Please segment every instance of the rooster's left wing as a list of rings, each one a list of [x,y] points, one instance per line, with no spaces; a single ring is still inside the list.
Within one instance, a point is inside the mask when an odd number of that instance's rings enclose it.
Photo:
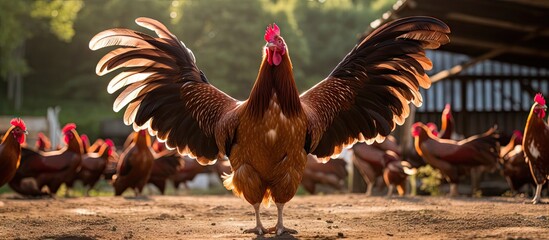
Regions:
[[[402,124],[410,112],[408,103],[412,102],[418,107],[423,102],[418,87],[428,88],[431,83],[424,71],[432,68],[432,63],[425,55],[425,49],[434,49],[450,41],[447,35],[450,31],[447,25],[437,19],[429,17],[410,17],[397,20],[379,27],[353,48],[349,54],[343,59],[327,78],[300,96],[301,102],[308,120],[308,128],[305,149],[320,158],[327,158],[340,153],[344,147],[359,141],[373,142],[375,140],[382,141],[394,128],[395,124]]]

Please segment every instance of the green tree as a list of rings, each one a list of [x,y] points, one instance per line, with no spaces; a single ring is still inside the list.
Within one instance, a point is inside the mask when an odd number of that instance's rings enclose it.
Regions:
[[[64,41],[70,41],[74,35],[74,31],[72,25],[77,13],[83,5],[82,1],[76,0],[72,1],[52,0],[51,1],[41,0],[32,1],[26,0],[16,1],[4,0],[0,0],[0,16],[2,16],[2,21],[0,21],[0,78],[7,80],[7,98],[15,102],[15,109],[19,109],[21,105],[22,85],[22,76],[28,73],[30,69],[25,58],[26,42],[41,27],[48,26],[56,37]],[[44,24],[44,20],[48,20],[48,24]]]
[[[0,94],[0,114],[35,115],[44,115],[46,107],[59,105],[62,109],[60,114],[61,122],[77,122],[80,131],[88,133],[92,138],[97,136],[101,120],[109,118],[120,118],[121,114],[112,113],[112,103],[117,94],[109,95],[106,91],[106,86],[115,73],[102,77],[95,75],[95,64],[109,50],[93,51],[88,50],[88,42],[97,33],[108,28],[121,27],[133,29],[154,35],[154,33],[135,25],[135,18],[145,16],[157,19],[162,22],[195,53],[199,67],[203,70],[213,84],[235,97],[241,99],[246,99],[255,80],[262,56],[263,34],[266,26],[274,22],[279,25],[289,48],[298,87],[302,92],[324,78],[353,46],[362,32],[368,28],[371,21],[380,16],[394,0],[319,0],[313,1],[291,0],[190,0],[156,1],[100,0],[87,1],[37,0],[0,0],[0,78],[6,80],[9,72],[16,72],[25,77],[23,92],[26,97],[20,111],[5,103],[7,99],[4,94]],[[6,92],[7,81],[0,81],[0,92]]]
[[[303,62],[306,58],[302,52],[307,49],[304,41],[299,41],[295,36],[298,29],[290,24],[288,16],[283,12],[269,11],[269,1],[257,1],[253,0],[239,1],[239,5],[232,1],[215,0],[206,1],[172,1],[172,11],[173,23],[178,27],[172,27],[175,33],[188,47],[192,49],[197,59],[197,63],[212,83],[236,98],[243,99],[247,98],[257,75],[262,57],[262,48],[265,44],[263,34],[267,25],[275,22],[279,25],[291,51],[291,57],[294,62]],[[293,69],[299,73],[299,69]]]

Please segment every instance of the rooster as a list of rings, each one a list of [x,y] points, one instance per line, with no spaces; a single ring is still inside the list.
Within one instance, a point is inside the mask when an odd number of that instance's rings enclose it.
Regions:
[[[529,164],[531,173],[536,183],[536,192],[532,202],[535,204],[540,203],[541,199],[541,193],[542,187],[546,182],[549,177],[549,127],[545,121],[545,117],[547,109],[546,102],[542,95],[539,92],[534,99],[534,103],[529,114],[524,130],[523,147],[524,154]]]
[[[358,143],[353,146],[353,157],[352,161],[354,165],[358,170],[364,181],[367,185],[366,196],[372,196],[373,188],[376,184],[379,177],[383,175],[383,164],[382,160],[384,155],[386,154],[385,150],[380,149],[372,145],[368,145],[364,143]]]
[[[408,175],[412,175],[416,174],[416,170],[411,167],[410,163],[401,160],[399,154],[389,150],[384,153],[382,161],[383,165],[383,179],[388,188],[387,196],[389,197],[393,194],[395,186],[396,186],[399,196],[404,196],[406,192],[406,188],[407,180]]]
[[[476,135],[460,141],[445,139],[441,139],[433,135],[430,128],[419,122],[412,125],[412,135],[414,138],[414,146],[419,155],[429,164],[435,168],[439,169],[443,175],[450,184],[450,196],[458,196],[457,185],[459,181],[459,176],[468,168],[479,166],[485,166],[492,167],[497,163],[499,155],[499,150],[498,135],[495,128],[491,128],[486,132],[480,135]]]
[[[68,123],[62,130],[64,137],[64,141],[67,146],[57,151],[43,152],[36,152],[29,149],[23,149],[21,160],[21,164],[14,178],[10,183],[10,187],[20,194],[27,195],[44,195],[41,191],[42,187],[48,186],[50,194],[55,194],[63,183],[70,183],[76,176],[79,167],[80,167],[83,150],[82,144],[74,123]],[[32,178],[32,189],[25,189],[25,178]]]
[[[450,139],[452,138],[452,134],[454,130],[455,124],[451,110],[451,106],[450,104],[446,104],[441,117],[441,128],[439,134],[438,132],[438,137],[442,139]]]
[[[316,184],[325,184],[330,186],[335,189],[340,191],[344,190],[345,186],[345,181],[348,175],[348,172],[346,168],[346,164],[345,160],[339,158],[335,159],[332,159],[326,163],[322,163],[317,160],[313,155],[308,155],[305,170],[303,175],[301,184],[307,192],[311,194],[315,194],[316,190]]]
[[[122,194],[126,189],[130,188],[134,190],[136,196],[140,196],[142,191],[150,176],[154,160],[152,152],[150,148],[151,144],[151,137],[147,134],[145,130],[141,130],[137,134],[133,134],[134,138],[132,143],[124,151],[120,156],[120,160],[118,161],[117,172],[115,176],[113,176],[113,184],[115,191],[115,195],[118,196]]]
[[[407,162],[401,162],[400,149],[394,137],[388,136],[383,143],[375,143],[371,145],[363,144],[355,144],[353,147],[353,151],[354,155],[353,160],[354,165],[357,169],[367,184],[367,188],[366,195],[371,197],[374,185],[377,183],[378,178],[382,176],[388,188],[388,193],[386,194],[390,197],[396,185],[400,195],[403,195],[405,191],[404,185],[408,174],[412,174],[411,165]],[[406,173],[404,170],[406,165]]]
[[[84,186],[87,186],[88,188],[85,193],[86,196],[89,196],[89,192],[95,185],[99,180],[106,168],[110,157],[113,156],[114,150],[114,144],[111,139],[106,139],[97,152],[88,152],[83,155],[82,160],[81,167],[77,175],[76,179],[81,180]]]
[[[276,24],[269,26],[264,35],[263,57],[255,83],[247,100],[238,101],[214,87],[196,64],[194,54],[160,22],[147,18],[136,18],[136,24],[154,31],[158,37],[127,29],[111,29],[99,33],[91,39],[89,47],[93,50],[115,45],[122,46],[104,56],[97,65],[96,74],[103,75],[123,67],[129,68],[112,79],[107,89],[110,94],[125,88],[114,103],[113,110],[118,111],[127,105],[124,120],[125,124],[133,124],[134,129],[146,129],[180,152],[194,157],[202,164],[210,164],[226,156],[231,160],[232,172],[224,181],[226,188],[245,199],[254,207],[257,226],[244,232],[259,234],[273,232],[278,235],[297,232],[283,225],[283,207],[295,194],[302,177],[309,152],[324,161],[337,156],[344,148],[358,141],[380,142],[395,128],[395,124],[402,124],[410,112],[409,101],[418,106],[423,102],[418,88],[430,87],[430,81],[424,70],[433,66],[425,54],[425,49],[434,49],[448,42],[449,27],[439,20],[428,17],[411,17],[397,20],[379,27],[354,47],[333,70],[328,77],[299,96],[295,81],[288,48]],[[273,201],[279,210],[276,226],[267,230],[260,221],[260,204]]]
[[[19,118],[15,118],[10,121],[11,127],[7,130],[2,139],[0,143],[0,187],[11,180],[13,178],[20,163],[21,157],[21,144],[25,142],[25,136],[27,133],[25,124],[23,120]]]
[[[166,183],[167,179],[172,178],[178,171],[181,167],[182,160],[176,151],[167,149],[165,148],[164,143],[159,142],[157,138],[153,143],[152,148],[155,151],[153,152],[154,162],[152,168],[150,177],[148,181],[157,187],[160,191],[162,195],[165,193]]]

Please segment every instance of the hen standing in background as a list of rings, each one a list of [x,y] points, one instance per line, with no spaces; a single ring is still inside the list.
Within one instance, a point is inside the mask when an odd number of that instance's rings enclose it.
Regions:
[[[10,187],[15,191],[23,195],[45,195],[41,192],[42,186],[48,186],[50,194],[55,194],[63,183],[67,183],[71,181],[75,178],[77,171],[80,166],[83,150],[82,144],[79,136],[76,130],[76,125],[72,123],[68,123],[62,130],[66,146],[60,150],[47,152],[36,152],[29,149],[23,149],[21,160],[21,164],[14,177],[10,183]],[[26,180],[31,180],[30,185]]]
[[[534,102],[527,120],[524,131],[523,149],[526,159],[529,164],[531,173],[537,185],[536,188],[536,192],[532,202],[534,204],[540,203],[541,199],[541,191],[543,186],[549,177],[549,127],[545,121],[545,117],[547,109],[546,102],[542,95],[539,93],[534,97]]]
[[[89,47],[93,50],[114,45],[123,46],[110,52],[99,61],[96,71],[100,76],[123,67],[130,67],[110,81],[108,88],[109,94],[125,88],[115,101],[113,110],[118,111],[128,104],[124,117],[125,125],[133,124],[135,130],[147,128],[161,139],[166,141],[168,147],[177,148],[180,153],[194,156],[201,164],[211,164],[218,158],[229,157],[233,171],[224,182],[227,188],[253,205],[256,215],[256,227],[244,232],[262,234],[273,231],[278,235],[297,232],[283,225],[283,207],[295,194],[302,177],[309,152],[326,161],[337,155],[346,147],[358,141],[381,142],[395,128],[395,124],[403,124],[410,111],[408,103],[412,102],[417,106],[421,105],[422,100],[419,88],[428,88],[431,83],[424,70],[432,68],[432,63],[425,55],[425,49],[434,49],[448,42],[449,27],[439,20],[428,17],[409,17],[390,22],[376,29],[352,49],[326,78],[300,96],[296,86],[288,49],[278,27],[274,25],[268,27],[264,36],[266,43],[258,75],[247,101],[238,101],[212,86],[196,64],[193,53],[161,23],[150,18],[138,18],[135,23],[154,31],[158,38],[127,29],[110,29],[97,34],[90,42]],[[277,205],[278,217],[276,226],[266,230],[260,220],[259,209],[261,202],[267,203],[272,201]]]
[[[25,124],[21,118],[15,118],[10,121],[11,127],[7,130],[2,139],[0,143],[0,187],[11,180],[14,176],[19,165],[20,165],[21,155],[21,144],[25,142],[25,136],[27,133]]]
[[[510,187],[513,194],[515,194],[520,190],[523,185],[530,184],[535,185],[534,180],[530,172],[529,166],[525,158],[522,146],[522,142],[523,136],[521,132],[517,130],[515,130],[512,135],[510,140],[508,144],[500,149],[500,163],[502,167],[502,172],[506,180]]]
[[[89,196],[90,189],[93,189],[96,184],[105,170],[108,163],[109,159],[114,153],[114,144],[111,139],[106,139],[97,152],[88,152],[83,155],[81,167],[76,179],[82,181],[83,186],[87,186],[88,188],[85,193],[85,196]]]
[[[153,155],[150,148],[151,144],[151,137],[147,134],[146,130],[142,130],[135,134],[133,141],[124,151],[120,156],[120,160],[118,161],[117,172],[115,176],[113,176],[113,184],[115,191],[115,195],[118,196],[122,194],[126,189],[130,188],[134,190],[136,196],[140,196],[142,191],[150,176],[154,159]]]
[[[346,168],[347,164],[344,159],[336,158],[337,159],[332,159],[326,163],[322,163],[317,160],[313,155],[307,155],[307,161],[301,183],[305,190],[311,194],[316,194],[316,184],[325,184],[331,187],[336,190],[341,191],[345,190],[345,181],[348,175],[348,172]]]
[[[452,134],[454,130],[455,126],[455,124],[451,110],[451,106],[450,104],[446,104],[441,116],[441,128],[439,134],[438,132],[438,137],[442,139],[452,139]]]
[[[164,195],[166,187],[166,181],[174,176],[178,171],[181,167],[183,161],[180,157],[175,150],[170,150],[165,147],[164,143],[158,141],[156,138],[152,145],[154,161],[153,164],[150,177],[147,182],[154,185],[159,189],[162,195]]]
[[[443,175],[450,184],[450,196],[455,196],[459,195],[457,187],[460,175],[469,168],[483,165],[491,167],[497,163],[499,155],[499,150],[498,135],[493,127],[483,134],[472,136],[459,142],[454,140],[446,139],[441,139],[433,135],[430,128],[419,122],[412,125],[412,135],[414,138],[414,146],[419,155],[429,164],[435,168],[440,170]]]

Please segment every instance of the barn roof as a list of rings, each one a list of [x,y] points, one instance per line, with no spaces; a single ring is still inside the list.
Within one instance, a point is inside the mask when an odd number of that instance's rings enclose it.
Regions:
[[[451,29],[450,43],[441,47],[441,50],[469,55],[478,62],[487,59],[492,59],[505,62],[537,67],[549,68],[549,1],[531,0],[400,0],[394,5],[392,10],[386,13],[380,18],[371,23],[368,33],[373,29],[382,24],[395,19],[408,16],[422,15],[435,17],[447,23]]]

